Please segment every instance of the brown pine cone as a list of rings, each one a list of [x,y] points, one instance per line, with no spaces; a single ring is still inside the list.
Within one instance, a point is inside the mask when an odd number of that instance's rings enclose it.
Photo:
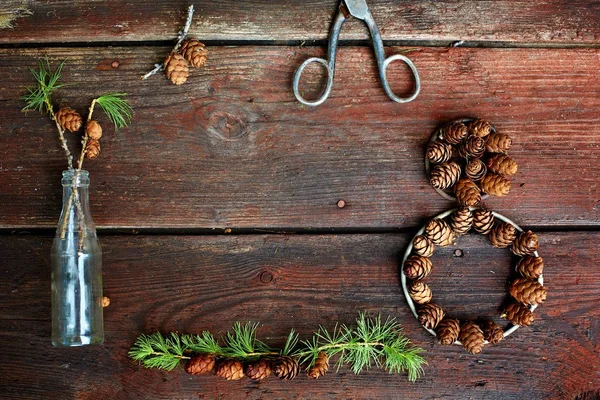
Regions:
[[[260,358],[259,360],[248,363],[244,368],[244,372],[247,377],[253,380],[259,381],[265,379],[272,373],[271,362],[269,359],[264,358]]]
[[[469,131],[475,136],[483,138],[489,135],[492,131],[492,127],[490,123],[484,120],[480,119],[476,119],[469,124]]]
[[[516,271],[522,276],[526,278],[533,279],[537,279],[543,272],[544,264],[542,258],[528,255],[526,255],[518,261],[516,267]]]
[[[445,318],[439,324],[436,330],[438,341],[443,345],[451,345],[456,342],[458,338],[460,330],[460,323],[458,320]]]
[[[487,168],[484,162],[479,159],[471,159],[467,164],[465,168],[465,175],[469,178],[474,181],[478,181],[482,179],[486,174],[487,172]]]
[[[511,296],[521,303],[528,305],[535,305],[543,303],[545,301],[547,294],[547,289],[535,280],[531,280],[524,278],[517,278],[511,283],[509,290]]]
[[[94,159],[98,157],[100,153],[100,144],[99,140],[91,139],[87,142],[85,154],[86,158],[90,159]]]
[[[430,182],[433,187],[439,189],[446,189],[452,186],[459,180],[461,173],[461,167],[457,163],[453,162],[446,162],[433,167],[430,173]]]
[[[100,124],[96,121],[95,120],[91,120],[87,122],[85,131],[88,136],[89,139],[99,140],[102,136],[102,128]]]
[[[462,206],[471,207],[477,206],[481,201],[481,191],[477,185],[469,178],[461,178],[456,184],[454,188],[455,193],[457,200]]]
[[[450,225],[456,235],[459,236],[466,234],[471,229],[473,222],[473,216],[471,212],[468,207],[462,207],[453,212],[450,219]]]
[[[452,145],[439,141],[434,141],[429,144],[426,151],[426,156],[429,161],[434,164],[438,164],[443,163],[449,161],[452,155]]]
[[[283,380],[292,380],[298,375],[299,371],[299,364],[297,359],[289,356],[282,356],[273,362],[273,373],[278,377]]]
[[[194,375],[199,375],[211,372],[214,368],[215,364],[215,356],[211,354],[199,354],[189,359],[185,367],[185,371],[189,374]]]
[[[483,138],[476,136],[469,136],[466,140],[458,145],[457,152],[460,157],[467,158],[479,158],[484,154],[485,150],[485,141]]]
[[[504,196],[509,193],[511,186],[510,181],[506,178],[500,175],[489,173],[484,177],[482,178],[480,183],[482,191],[490,195],[500,197]]]
[[[241,361],[236,360],[227,359],[216,362],[216,368],[215,372],[218,376],[223,378],[227,380],[238,380],[244,377],[243,365]]]
[[[485,234],[489,234],[493,228],[495,222],[495,218],[493,214],[490,210],[484,208],[480,208],[473,211],[473,226],[474,230],[480,233]]]
[[[468,131],[467,127],[461,122],[457,121],[447,125],[442,131],[441,139],[445,141],[450,144],[455,145],[461,142],[467,137]]]
[[[314,365],[307,370],[307,374],[309,378],[316,379],[320,377],[325,375],[329,368],[329,357],[323,352],[319,352],[319,353],[315,361]]]
[[[525,306],[521,304],[515,303],[508,304],[500,317],[505,318],[513,324],[521,326],[530,326],[534,319],[534,314]]]
[[[539,247],[539,242],[536,234],[531,231],[527,231],[521,233],[513,243],[511,250],[515,254],[519,256],[532,255],[536,252]]]
[[[447,246],[453,244],[455,240],[455,236],[453,231],[448,224],[444,220],[440,219],[431,219],[425,227],[425,235],[436,245],[442,246]]]
[[[512,143],[512,139],[507,135],[500,133],[493,133],[486,137],[486,151],[492,153],[502,153],[508,151]]]
[[[483,348],[485,339],[484,340],[484,335],[482,330],[475,322],[469,321],[462,326],[460,331],[459,338],[463,346],[468,352],[473,354],[477,354],[481,352]]]
[[[190,39],[183,40],[180,50],[180,52],[187,61],[194,67],[201,67],[205,65],[207,60],[208,51],[205,45],[196,39]]]
[[[77,131],[81,128],[82,124],[82,118],[77,111],[70,107],[61,107],[56,114],[56,118],[61,127],[66,130],[73,132]]]
[[[430,257],[434,253],[435,247],[432,241],[427,237],[423,235],[417,235],[413,240],[413,251],[418,255],[425,257]]]
[[[428,285],[422,281],[412,281],[408,287],[408,292],[413,301],[418,304],[425,304],[430,302],[432,298],[432,292]]]
[[[489,170],[505,177],[510,177],[516,174],[518,169],[518,165],[511,157],[504,153],[499,153],[491,156],[487,161],[487,166]]]
[[[485,320],[481,325],[485,340],[492,344],[496,344],[500,342],[504,338],[503,333],[503,329],[499,325],[494,322],[490,320]]]
[[[186,82],[189,75],[189,70],[188,63],[182,55],[177,53],[170,53],[167,57],[164,62],[164,67],[165,73],[167,77],[172,83],[176,85],[180,85]]]
[[[439,306],[433,303],[428,303],[421,306],[418,311],[418,320],[421,325],[428,329],[435,329],[445,315],[443,309]]]
[[[515,227],[511,224],[506,222],[502,222],[493,228],[489,234],[489,238],[492,245],[497,248],[506,248],[512,244],[516,237],[517,232]]]
[[[412,280],[421,280],[425,278],[430,274],[432,267],[432,263],[429,258],[417,255],[412,255],[407,258],[404,264],[404,273],[406,277]]]

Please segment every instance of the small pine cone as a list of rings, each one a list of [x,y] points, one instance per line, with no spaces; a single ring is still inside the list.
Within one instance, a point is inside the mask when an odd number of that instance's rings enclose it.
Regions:
[[[527,231],[521,233],[514,242],[511,249],[514,254],[519,256],[532,255],[536,252],[539,247],[539,242],[536,234],[531,231]]]
[[[477,354],[481,352],[483,348],[485,339],[484,340],[484,335],[482,330],[475,322],[469,321],[462,326],[460,331],[459,338],[463,346],[468,352],[473,354]]]
[[[425,235],[417,235],[413,240],[413,251],[418,255],[425,257],[430,257],[434,253],[435,247],[434,243]]]
[[[432,298],[432,292],[428,285],[422,281],[412,281],[408,287],[408,292],[413,301],[418,304],[425,304],[430,302]]]
[[[481,208],[473,211],[473,226],[474,230],[480,233],[485,234],[489,234],[494,227],[495,219],[493,213],[489,209]]]
[[[499,325],[494,322],[490,320],[485,320],[481,325],[483,332],[485,340],[492,344],[496,344],[500,342],[503,338],[503,329]]]
[[[469,136],[465,141],[458,145],[457,152],[460,157],[467,158],[479,158],[484,154],[485,150],[485,141],[483,138],[476,136]]]
[[[425,278],[430,274],[432,267],[432,263],[430,259],[426,257],[415,255],[413,255],[408,257],[404,264],[404,273],[406,277],[412,280],[421,280]]]
[[[522,276],[526,278],[532,279],[536,279],[542,274],[544,266],[543,259],[540,257],[526,255],[518,261],[516,267],[516,271]]]
[[[472,135],[483,138],[489,135],[492,131],[492,127],[490,123],[484,120],[480,119],[476,119],[469,124],[469,130]]]
[[[531,280],[523,278],[517,278],[511,283],[509,290],[511,296],[521,303],[528,305],[535,305],[543,303],[545,301],[547,294],[547,289],[536,280]]]
[[[534,319],[534,314],[525,306],[521,304],[515,303],[508,304],[500,317],[505,318],[513,324],[521,326],[530,326]]]
[[[188,63],[185,59],[181,54],[174,53],[170,53],[167,57],[164,62],[164,67],[165,73],[167,77],[172,83],[176,85],[180,85],[186,82],[189,75],[189,70]]]
[[[448,125],[442,130],[442,134],[441,138],[450,144],[455,145],[463,141],[467,137],[468,133],[468,128],[461,122],[457,121]]]
[[[61,107],[56,114],[56,118],[62,128],[69,131],[74,132],[78,131],[82,125],[82,118],[78,112],[73,109],[69,107]]]
[[[455,236],[453,231],[449,225],[444,220],[440,219],[431,219],[425,227],[425,235],[436,245],[443,246],[447,246],[453,244],[455,240]]]
[[[461,178],[456,184],[454,188],[455,193],[457,200],[462,206],[469,207],[473,207],[478,205],[481,201],[481,191],[477,185],[469,178]]]
[[[429,161],[434,164],[440,164],[449,161],[452,155],[452,145],[439,141],[434,141],[428,145],[426,152],[426,156]]]
[[[512,143],[512,139],[507,135],[500,133],[493,133],[486,137],[486,151],[492,153],[502,153],[508,151]]]
[[[465,175],[469,178],[474,181],[478,181],[482,179],[487,173],[487,168],[484,162],[479,159],[471,159],[465,167]]]
[[[418,311],[418,320],[421,325],[428,329],[435,329],[438,325],[445,315],[443,309],[439,306],[433,303],[429,303],[421,306]]]
[[[211,354],[199,354],[189,359],[185,367],[185,371],[189,374],[194,375],[199,375],[211,372],[215,366],[215,356]]]
[[[438,326],[436,330],[438,341],[443,345],[451,345],[456,342],[458,338],[460,330],[460,324],[459,320],[446,318],[441,321]]]
[[[100,153],[100,143],[99,141],[94,139],[90,139],[87,144],[86,148],[85,155],[88,159],[94,159],[98,157]]]
[[[260,358],[259,360],[248,363],[244,368],[244,372],[247,377],[253,380],[258,381],[262,380],[266,378],[271,374],[272,370],[271,365],[271,361],[264,358]]]
[[[208,51],[205,45],[196,39],[187,39],[182,42],[180,52],[187,61],[194,67],[201,67],[205,65],[207,60]]]
[[[450,221],[450,225],[456,236],[466,235],[471,228],[473,224],[473,216],[471,212],[468,207],[463,207],[458,209],[452,213]]]
[[[273,366],[273,373],[278,377],[283,380],[292,380],[298,375],[300,367],[297,359],[289,356],[283,356],[274,361]]]
[[[500,175],[489,173],[484,177],[483,177],[480,183],[482,191],[490,195],[500,197],[504,196],[509,193],[511,186],[510,181],[506,178]]]
[[[430,173],[430,182],[433,187],[439,189],[446,189],[452,186],[459,180],[461,173],[461,167],[457,163],[453,162],[448,162],[437,165],[433,167]]]
[[[86,127],[86,134],[88,135],[89,139],[99,140],[102,136],[102,128],[100,124],[96,121],[95,120],[91,120],[87,122]]]
[[[518,169],[518,165],[511,157],[504,153],[499,153],[491,156],[487,161],[487,166],[489,170],[505,177],[510,177],[516,174]]]
[[[511,223],[503,222],[494,227],[489,234],[489,238],[492,245],[497,248],[505,248],[511,245],[515,239],[517,233],[516,229]]]
[[[316,379],[320,377],[325,375],[329,368],[329,357],[323,352],[319,352],[317,357],[313,366],[307,370],[307,374],[309,378]]]
[[[228,359],[217,362],[215,372],[218,376],[223,378],[227,380],[238,380],[244,377],[244,371],[243,365],[241,361]]]

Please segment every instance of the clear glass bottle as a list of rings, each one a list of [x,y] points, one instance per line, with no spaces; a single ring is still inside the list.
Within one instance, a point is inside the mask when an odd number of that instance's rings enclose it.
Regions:
[[[104,339],[102,295],[102,252],[89,207],[89,176],[88,171],[67,170],[62,173],[63,197],[63,207],[51,252],[52,276],[52,344],[57,347],[79,346],[102,343]]]

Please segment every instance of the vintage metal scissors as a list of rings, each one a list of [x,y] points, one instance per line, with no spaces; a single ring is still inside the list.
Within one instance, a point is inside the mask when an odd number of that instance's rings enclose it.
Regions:
[[[332,86],[335,73],[335,63],[339,37],[342,26],[346,19],[352,16],[365,22],[369,29],[378,66],[380,78],[386,94],[394,101],[400,103],[406,103],[415,99],[418,95],[420,91],[420,79],[416,68],[410,59],[403,55],[398,54],[385,58],[384,50],[380,32],[366,3],[366,0],[341,0],[338,12],[330,32],[328,51],[328,60],[322,58],[316,57],[309,58],[300,65],[295,74],[293,82],[293,88],[296,98],[302,103],[306,105],[315,106],[322,104],[328,97],[331,91]],[[327,84],[325,90],[319,99],[312,101],[304,99],[300,93],[299,88],[299,82],[304,69],[310,64],[316,62],[322,64],[327,69]],[[396,60],[401,60],[408,65],[414,78],[415,84],[415,89],[411,96],[403,98],[396,96],[392,91],[388,83],[386,75],[386,71],[389,64]]]

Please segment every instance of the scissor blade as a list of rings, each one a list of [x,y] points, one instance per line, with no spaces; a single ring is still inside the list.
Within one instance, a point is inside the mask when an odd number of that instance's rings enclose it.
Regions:
[[[346,6],[348,10],[352,16],[358,19],[364,20],[368,14],[369,10],[368,6],[365,0],[342,0]]]

